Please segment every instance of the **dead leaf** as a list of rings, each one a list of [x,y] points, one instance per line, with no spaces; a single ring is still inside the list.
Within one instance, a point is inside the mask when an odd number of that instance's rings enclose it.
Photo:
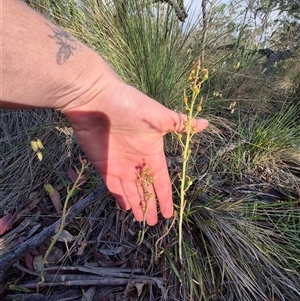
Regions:
[[[55,264],[61,260],[64,256],[64,253],[62,249],[55,246],[54,246],[51,251],[49,255],[47,260],[47,264]]]
[[[0,236],[2,236],[12,224],[14,221],[17,214],[17,212],[16,212],[12,215],[9,214],[1,218],[0,219]]]
[[[80,241],[80,245],[77,249],[77,251],[75,255],[79,256],[83,256],[82,255],[87,245],[86,242],[82,241],[81,243]]]
[[[67,173],[69,178],[72,182],[73,183],[75,183],[78,177],[78,175],[71,167],[67,169]],[[78,181],[77,186],[83,185],[87,180],[85,176],[83,174],[80,179]]]
[[[38,255],[34,257],[33,261],[33,265],[34,271],[40,272],[43,264],[43,259],[42,255]]]
[[[30,271],[34,271],[33,261],[33,257],[30,253],[26,253],[24,257],[25,262],[26,266]]]
[[[93,287],[90,287],[87,291],[83,293],[83,297],[82,297],[81,301],[92,301],[95,294],[96,289],[95,286],[91,286]]]
[[[65,230],[64,229],[58,239],[59,242],[70,242],[76,239],[76,237],[70,234],[68,231]]]
[[[61,260],[63,258],[64,254],[63,250],[55,246],[54,246],[51,251],[47,259],[46,265],[51,265],[55,264]],[[40,253],[40,255],[35,256],[33,260],[33,266],[35,271],[37,272],[41,271],[41,268],[43,264],[43,257]]]
[[[34,271],[33,257],[31,253],[30,254],[29,252],[24,255],[24,259],[26,267],[31,271]],[[24,242],[22,237],[19,237],[18,240],[19,244],[22,244]]]
[[[41,224],[39,223],[35,225],[29,230],[27,237],[27,240],[29,238],[40,228]]]
[[[72,182],[73,183],[75,183],[77,179],[78,175],[71,167],[67,169],[67,173],[69,178]]]
[[[32,202],[28,204],[26,204],[25,208],[21,211],[19,212],[17,216],[17,220],[21,218],[29,212],[34,208],[35,208],[40,201],[42,199],[39,197],[35,197],[37,198],[34,198]]]
[[[138,301],[140,296],[141,296],[143,290],[144,284],[145,283],[136,283],[132,284],[128,284],[127,288],[128,292],[128,295],[131,301]]]
[[[98,252],[104,255],[109,256],[113,256],[121,253],[123,249],[122,245],[121,247],[117,247],[106,249],[99,249]]]
[[[60,195],[58,191],[53,188],[51,184],[46,184],[45,183],[44,188],[49,194],[51,200],[54,206],[57,213],[60,214],[62,213],[62,205]]]

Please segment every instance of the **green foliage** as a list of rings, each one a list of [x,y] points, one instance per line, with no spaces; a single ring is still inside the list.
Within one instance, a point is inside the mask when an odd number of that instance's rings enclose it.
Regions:
[[[152,1],[128,1],[126,8],[126,12],[122,12],[122,17],[125,13],[127,18],[117,17],[117,23],[119,34],[129,50],[125,52],[121,49],[117,49],[124,54],[125,69],[128,70],[127,78],[131,79],[131,82],[145,93],[161,102],[169,107],[174,106],[174,102],[178,101],[178,93],[184,86],[184,80],[194,57],[188,54],[188,45],[187,40],[189,36],[189,32],[183,35],[183,29],[178,20],[171,9],[158,3],[152,5]],[[119,15],[122,10],[118,1],[113,2]]]
[[[281,111],[272,116],[267,121],[260,121],[254,120],[252,126],[247,129],[244,125],[243,131],[247,130],[246,139],[250,142],[245,145],[245,150],[250,157],[250,161],[254,164],[258,164],[263,161],[276,161],[280,163],[288,158],[290,154],[294,152],[298,149],[300,150],[300,124],[299,119],[300,107],[283,107]]]
[[[282,12],[286,12],[296,18],[299,19],[300,8],[300,4],[298,0],[269,0],[265,1],[261,1],[261,8],[265,10],[279,9]]]
[[[183,89],[187,75],[195,57],[190,51],[188,39],[192,30],[187,28],[183,31],[183,25],[181,25],[171,7],[145,0],[141,1],[113,1],[109,4],[100,6],[94,0],[86,0],[79,3],[73,0],[61,2],[46,0],[42,11],[54,21],[100,53],[114,68],[123,79],[141,90],[148,95],[169,107],[176,106],[179,94]],[[47,14],[45,6],[50,10]],[[35,2],[33,6],[37,6],[36,0]]]

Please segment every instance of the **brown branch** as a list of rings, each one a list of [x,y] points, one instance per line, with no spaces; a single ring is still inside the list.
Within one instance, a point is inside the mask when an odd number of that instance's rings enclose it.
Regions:
[[[55,234],[59,227],[61,222],[61,218],[58,221],[46,228],[41,232],[26,241],[19,246],[17,248],[6,254],[0,259],[0,283],[2,283],[6,272],[19,258],[24,256],[26,253],[30,252],[38,247],[43,244],[46,240],[51,238]],[[83,199],[74,204],[70,209],[66,217],[65,224],[66,225],[71,221],[80,213],[89,206],[105,196],[108,192],[107,188],[104,186],[93,192]],[[103,202],[103,206],[106,204]]]
[[[183,4],[179,5],[177,1],[173,0],[154,0],[154,3],[160,1],[163,3],[168,3],[172,8],[173,6],[174,12],[175,10],[176,15],[181,22],[185,22],[185,20],[188,16],[188,15]]]

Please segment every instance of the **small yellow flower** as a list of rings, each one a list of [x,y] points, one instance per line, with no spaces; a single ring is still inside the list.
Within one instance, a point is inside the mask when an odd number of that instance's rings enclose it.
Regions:
[[[35,141],[34,140],[30,141],[30,143],[31,147],[34,152],[38,151],[39,147],[38,148],[38,143]]]
[[[41,162],[43,158],[43,154],[39,151],[36,152],[37,157]]]
[[[208,69],[204,69],[202,70],[203,74],[203,80],[207,80],[208,78]]]
[[[198,86],[196,85],[195,84],[192,88],[193,93],[198,94],[200,93],[200,90]]]
[[[44,148],[42,143],[40,139],[37,139],[36,142],[39,149],[43,149]]]

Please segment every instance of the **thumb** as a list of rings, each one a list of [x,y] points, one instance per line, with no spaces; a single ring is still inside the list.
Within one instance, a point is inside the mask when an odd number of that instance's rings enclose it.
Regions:
[[[172,124],[170,129],[169,132],[174,132],[172,131],[180,132],[184,132],[186,131],[185,122],[187,122],[188,118],[189,117],[185,114],[179,113],[172,111],[171,122]],[[193,120],[192,119],[191,128],[193,128],[195,132],[199,132],[205,129],[208,125],[209,124],[207,120],[202,118],[195,118]]]

